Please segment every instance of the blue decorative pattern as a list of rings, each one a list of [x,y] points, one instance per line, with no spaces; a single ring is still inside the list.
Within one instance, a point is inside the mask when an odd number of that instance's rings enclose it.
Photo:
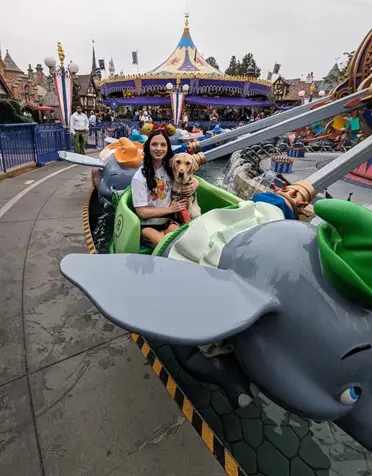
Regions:
[[[185,29],[181,38],[177,46],[177,48],[190,48],[194,49],[196,48],[194,44],[190,34],[189,29]]]
[[[186,50],[185,55],[185,59],[183,63],[178,69],[178,71],[188,72],[193,71],[199,71],[199,69],[195,66],[192,63],[190,59],[189,52],[190,51]]]

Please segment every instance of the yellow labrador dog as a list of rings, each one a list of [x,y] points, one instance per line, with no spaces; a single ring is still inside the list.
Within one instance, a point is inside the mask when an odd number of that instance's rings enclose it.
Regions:
[[[172,189],[172,197],[182,197],[183,186],[188,184],[191,180],[194,172],[197,172],[202,164],[206,162],[204,154],[200,152],[197,154],[181,153],[177,154],[172,158],[171,163],[174,179]],[[201,210],[197,201],[197,197],[194,195],[188,198],[188,204],[187,211],[190,220],[201,215]]]

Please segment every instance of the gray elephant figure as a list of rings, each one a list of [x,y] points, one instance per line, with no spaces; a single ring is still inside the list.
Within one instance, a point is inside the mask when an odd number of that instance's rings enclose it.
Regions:
[[[311,224],[292,220],[277,221],[258,226],[240,234],[226,244],[217,269],[159,257],[132,255],[69,255],[61,261],[61,273],[79,287],[106,317],[121,327],[187,351],[177,357],[201,380],[218,382],[232,400],[249,393],[249,389],[256,388],[287,410],[306,418],[321,421],[333,421],[369,450],[372,450],[372,380],[370,374],[372,359],[372,212],[354,203],[320,199],[315,205],[316,213],[326,222],[318,228]],[[201,360],[198,353],[199,369],[192,361],[196,354],[190,348],[226,339],[233,345],[234,355]],[[112,281],[95,279],[103,268]],[[231,358],[226,365],[222,364],[224,357]],[[212,374],[206,375],[213,366]]]

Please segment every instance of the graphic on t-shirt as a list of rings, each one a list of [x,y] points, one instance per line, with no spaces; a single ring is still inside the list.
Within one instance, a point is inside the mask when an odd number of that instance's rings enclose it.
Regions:
[[[151,191],[151,196],[152,200],[162,200],[166,198],[166,184],[163,180],[156,177],[155,176],[155,181],[157,186],[156,189]]]

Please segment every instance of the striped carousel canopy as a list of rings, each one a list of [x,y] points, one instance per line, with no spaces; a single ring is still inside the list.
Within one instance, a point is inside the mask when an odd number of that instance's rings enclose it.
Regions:
[[[185,14],[185,25],[183,34],[176,48],[168,59],[158,67],[148,72],[151,74],[157,74],[161,75],[166,74],[172,74],[170,75],[179,74],[179,75],[192,73],[199,74],[206,74],[220,76],[225,74],[208,64],[205,60],[199,53],[190,35],[189,22],[189,14]]]

